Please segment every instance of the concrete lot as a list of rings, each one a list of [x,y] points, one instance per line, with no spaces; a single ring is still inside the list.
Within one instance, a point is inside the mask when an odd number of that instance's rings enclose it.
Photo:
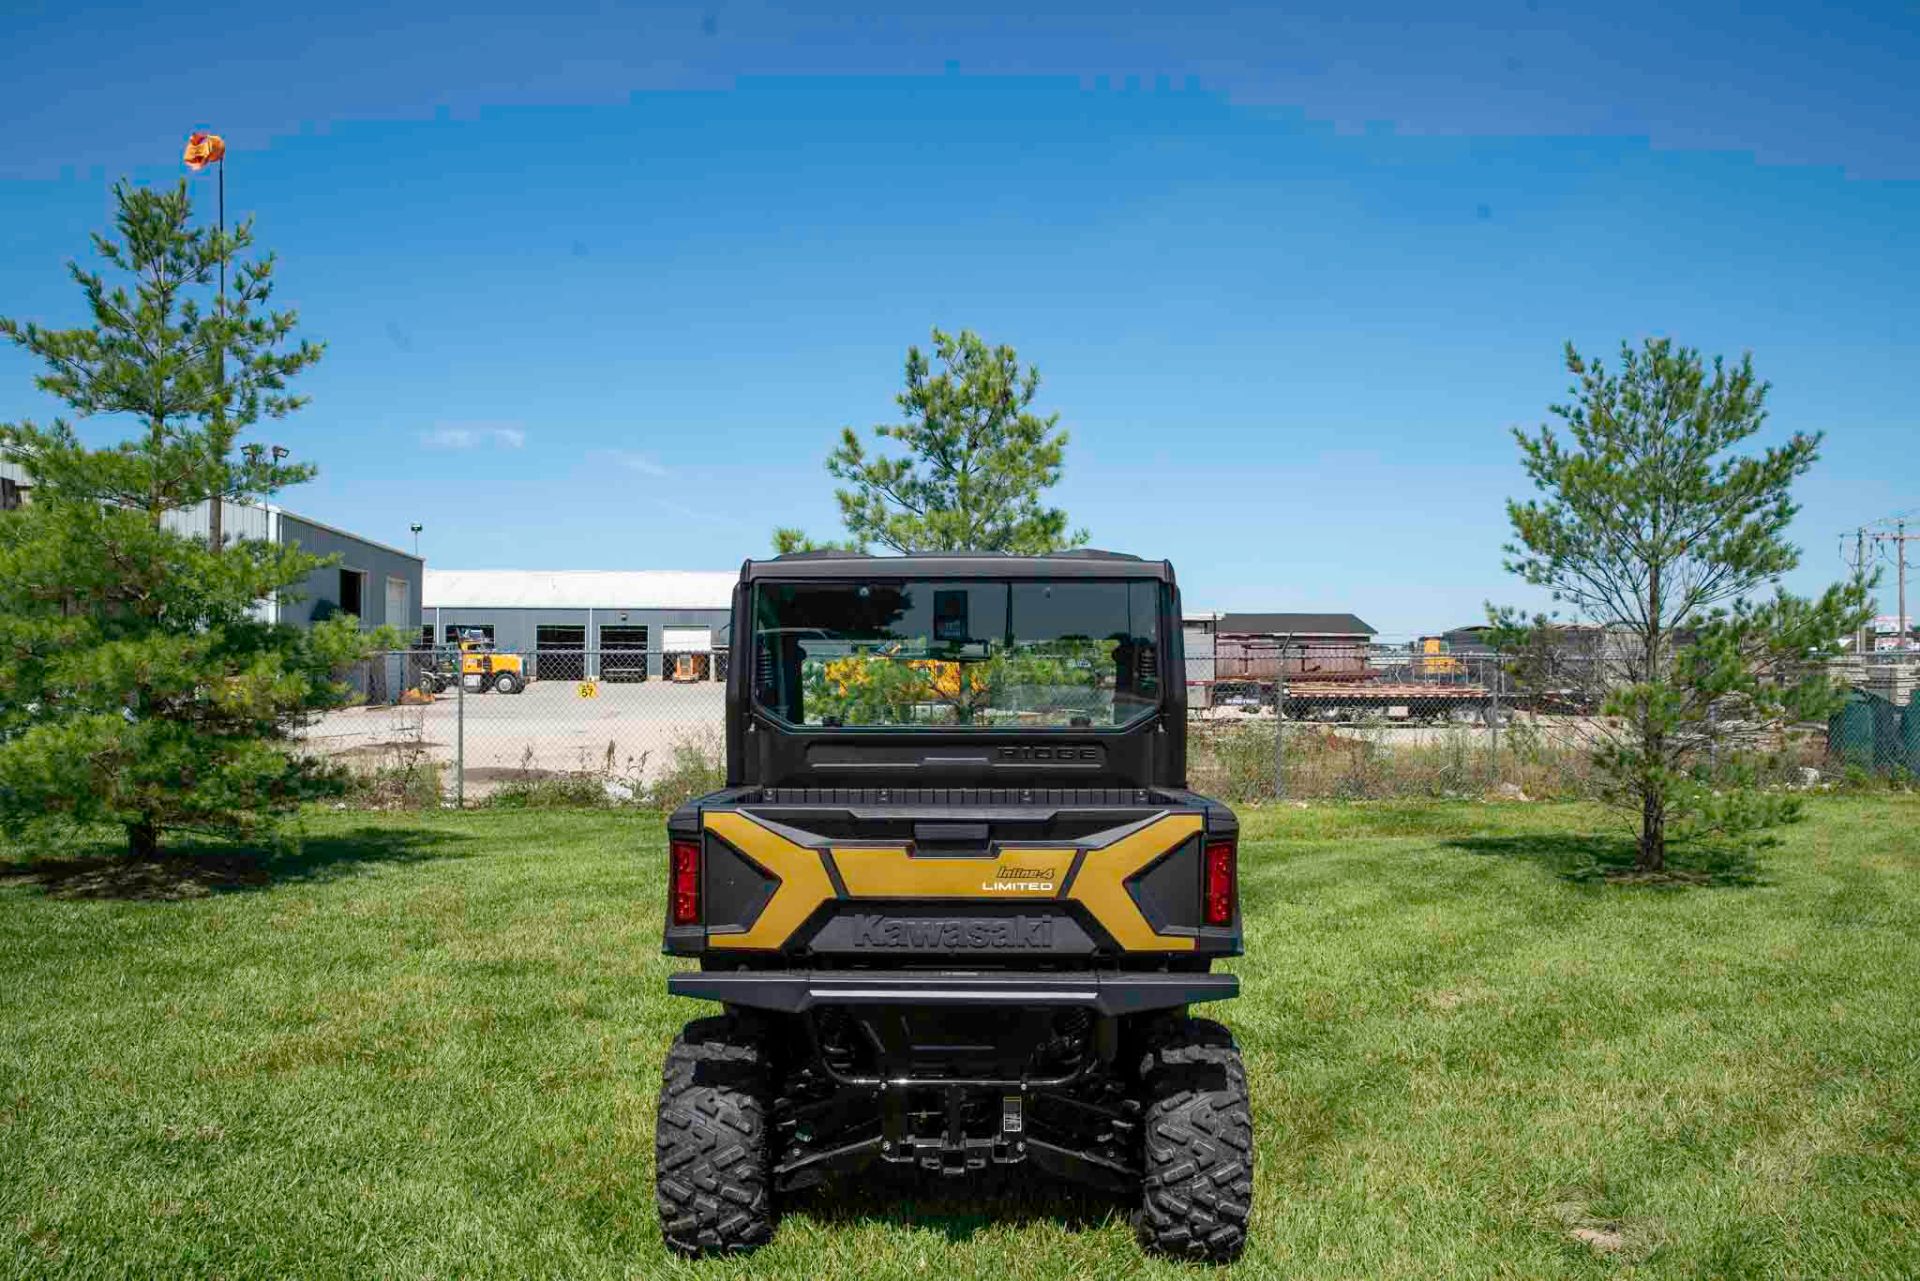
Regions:
[[[598,770],[610,760],[614,773],[656,781],[676,741],[708,737],[717,751],[723,722],[724,687],[716,682],[677,684],[655,681],[636,684],[598,684],[596,697],[581,697],[575,681],[536,681],[519,695],[469,694],[464,697],[464,741],[468,783],[483,783],[523,770],[556,771]],[[448,691],[431,704],[348,708],[325,714],[301,736],[317,751],[329,757],[374,763],[417,746],[437,760],[452,762],[462,714],[460,698]]]

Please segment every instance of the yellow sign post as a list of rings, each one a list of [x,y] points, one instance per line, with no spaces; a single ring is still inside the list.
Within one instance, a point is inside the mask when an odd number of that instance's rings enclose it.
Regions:
[[[583,680],[578,684],[577,691],[579,697],[583,699],[597,698],[598,692],[598,682],[594,680]]]

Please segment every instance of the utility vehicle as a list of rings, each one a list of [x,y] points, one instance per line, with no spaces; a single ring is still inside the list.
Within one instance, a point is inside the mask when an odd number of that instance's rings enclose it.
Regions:
[[[735,658],[726,680],[727,788],[682,806],[669,819],[669,898],[663,950],[700,963],[669,978],[670,992],[720,1003],[721,1014],[689,1023],[666,1057],[657,1128],[657,1201],[666,1242],[684,1253],[742,1252],[770,1240],[781,1195],[860,1170],[911,1168],[961,1179],[998,1167],[1068,1177],[1137,1198],[1141,1243],[1171,1256],[1226,1262],[1243,1248],[1252,1192],[1252,1122],[1241,1056],[1224,1026],[1188,1016],[1189,1006],[1236,996],[1238,979],[1211,967],[1241,952],[1234,814],[1187,789],[1185,687],[1179,595],[1171,565],[1112,553],[1077,551],[1045,556],[801,554],[745,563],[731,603]]]

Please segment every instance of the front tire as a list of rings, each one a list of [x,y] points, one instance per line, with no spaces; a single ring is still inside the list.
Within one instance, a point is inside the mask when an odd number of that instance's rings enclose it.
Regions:
[[[520,678],[512,672],[501,672],[494,679],[494,692],[505,695],[510,695],[519,692],[522,687]]]
[[[770,1189],[769,1085],[761,1044],[732,1019],[721,1017],[690,1022],[668,1052],[658,1107],[656,1135],[656,1200],[664,1239],[672,1249],[688,1255],[749,1252],[770,1241],[774,1226]]]
[[[1253,1140],[1250,1102],[1241,1055],[1226,1027],[1210,1020],[1177,1019],[1157,1029],[1139,1071],[1145,1108],[1142,1208],[1136,1225],[1140,1242],[1147,1250],[1172,1257],[1216,1263],[1233,1262],[1244,1248],[1253,1191]]]

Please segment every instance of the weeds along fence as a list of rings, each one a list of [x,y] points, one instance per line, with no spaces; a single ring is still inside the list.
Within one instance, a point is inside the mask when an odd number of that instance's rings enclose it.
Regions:
[[[1588,796],[1595,791],[1594,748],[1612,729],[1598,714],[1602,695],[1576,656],[1565,661],[1440,645],[1419,638],[1359,645],[1285,639],[1221,645],[1188,636],[1189,777],[1195,789],[1229,800]],[[352,702],[316,718],[300,732],[305,750],[347,769],[359,803],[377,806],[672,805],[723,785],[725,651],[567,650],[461,657],[443,649],[379,653],[346,674]],[[1771,779],[1784,785],[1920,777],[1920,701],[1913,697],[1920,654],[1904,662],[1852,662],[1834,670],[1855,692],[1829,725],[1756,728],[1743,745]]]
[[[1557,683],[1517,682],[1512,659],[1486,647],[1453,646],[1434,637],[1379,642],[1273,637],[1216,637],[1188,634],[1189,773],[1195,788],[1226,799],[1460,797],[1488,794],[1579,795],[1590,790],[1593,717],[1597,709],[1576,672]]]
[[[446,649],[379,653],[345,674],[350,704],[317,717],[300,733],[305,750],[347,768],[360,801],[384,806],[452,805],[536,806],[629,804],[666,807],[722,786],[725,650],[694,653],[633,649],[595,651],[571,650],[459,655]]]
[[[1606,638],[1578,632],[1563,646],[1517,654],[1420,637],[1360,644],[1292,638],[1188,638],[1189,771],[1195,788],[1228,799],[1513,796],[1582,799],[1598,791],[1595,749],[1621,729],[1600,714],[1607,692]],[[1920,654],[1904,653],[1837,662],[1829,673],[1851,693],[1827,724],[1781,726],[1722,721],[1713,726],[1722,747],[1702,755],[1707,769],[1750,768],[1763,784],[1786,787],[1883,782],[1910,784],[1920,776]]]

